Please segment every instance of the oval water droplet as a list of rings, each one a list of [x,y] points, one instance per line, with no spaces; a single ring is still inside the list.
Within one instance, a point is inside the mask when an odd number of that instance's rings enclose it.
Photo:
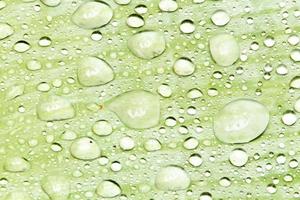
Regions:
[[[188,188],[190,184],[191,181],[190,178],[185,170],[180,167],[176,166],[168,166],[161,169],[160,170],[156,176],[155,181],[155,185],[157,188],[157,189],[166,191],[171,190],[169,191],[183,190]]]
[[[7,158],[4,163],[4,168],[6,171],[13,172],[23,172],[30,169],[30,163],[25,159],[21,157],[17,156],[12,156]]]
[[[113,131],[112,125],[107,121],[105,120],[100,120],[96,122],[95,122],[92,128],[92,131],[97,135],[101,136],[105,136],[110,135]]]
[[[221,66],[229,66],[235,63],[238,59],[240,55],[240,48],[238,43],[235,38],[231,35],[227,34],[220,34],[215,36],[214,36],[209,40],[210,52],[212,56],[212,57],[217,64]]]
[[[61,0],[41,0],[44,5],[45,3],[45,5],[50,7],[54,7],[58,6],[61,2]]]
[[[109,23],[111,20],[113,16],[113,11],[111,7],[107,4],[103,2],[99,1],[87,1],[80,5],[74,13],[73,12],[72,19],[73,23],[82,28],[87,29],[92,29],[99,28]]]
[[[159,5],[160,10],[166,12],[173,12],[177,10],[178,9],[178,5],[176,1],[174,0],[160,0]]]
[[[286,111],[283,115],[281,119],[284,124],[288,126],[291,126],[295,124],[298,119],[297,115],[292,111]]]
[[[296,76],[293,78],[292,79],[290,82],[290,87],[297,89],[300,89],[300,76]]]
[[[26,41],[21,40],[21,41],[16,42],[13,47],[14,50],[19,53],[23,53],[27,51],[31,48],[30,44]]]
[[[46,194],[50,197],[51,200],[64,200],[68,199],[70,192],[70,185],[69,181],[66,177],[57,175],[55,176],[48,176],[43,179],[42,178],[41,184],[42,188]]]
[[[105,61],[99,58],[89,56],[91,57],[86,57],[82,59],[79,65],[77,72],[78,79],[80,83],[84,86],[94,86],[103,85],[113,80],[114,78],[114,73],[112,69],[109,64]]]
[[[42,67],[41,63],[37,60],[33,59],[33,60],[28,61],[26,65],[27,69],[31,71],[35,71],[41,69]]]
[[[75,116],[75,110],[72,104],[66,99],[62,97],[58,96],[51,96],[47,97],[41,98],[36,108],[38,117],[41,120],[45,121],[49,121],[64,120],[72,118]]]
[[[131,14],[133,15],[128,16],[127,21],[126,21],[128,26],[134,28],[138,28],[144,26],[145,23],[143,17],[140,17],[142,16],[135,14]]]
[[[157,151],[161,149],[161,142],[160,144],[159,140],[150,138],[151,139],[149,139],[144,143],[144,147],[146,151],[150,152]]]
[[[236,149],[235,149],[230,153],[229,160],[232,165],[239,167],[243,166],[247,163],[248,159],[248,154],[242,149],[238,148]]]
[[[194,32],[196,27],[195,26],[193,21],[188,19],[184,20],[183,20],[180,25],[180,30],[182,33],[189,34]]]
[[[135,90],[126,92],[119,95],[114,98],[108,103],[107,107],[117,115],[124,124],[130,128],[137,129],[142,129],[149,128],[155,126],[159,123],[160,113],[160,104],[158,95],[156,95],[150,92],[142,90]]]
[[[100,155],[100,149],[98,145],[92,138],[87,137],[83,137],[75,140],[71,145],[70,149],[70,153],[76,158],[82,160],[92,160],[98,158]]]
[[[269,112],[265,106],[257,101],[250,99],[239,99],[231,102],[225,105],[216,115],[214,119],[213,129],[216,137],[221,141],[225,143],[245,143],[249,142],[253,140],[262,134],[266,129],[269,122]]]
[[[52,42],[50,38],[46,36],[42,37],[39,39],[39,43],[38,41],[39,46],[43,47],[47,47],[51,45]]]
[[[290,54],[291,59],[295,62],[299,62],[300,60],[300,49],[296,49],[292,50],[292,52]]]
[[[166,46],[166,42],[164,37],[162,33],[154,31],[143,31],[138,33],[137,33],[131,37],[128,41],[128,47],[131,52],[136,56],[140,58],[149,60],[154,58],[162,54],[165,50]]]
[[[131,137],[127,136],[123,137],[122,137],[119,142],[120,147],[121,149],[126,151],[131,150],[135,147],[135,142]]]
[[[229,23],[230,19],[230,17],[226,11],[222,10],[218,10],[216,11],[215,11],[211,17],[212,22],[217,26],[224,26]]]
[[[188,76],[194,73],[195,69],[195,66],[192,61],[188,58],[183,57],[176,60],[176,61],[173,66],[173,69],[176,74],[180,76]]]
[[[104,181],[100,183],[97,187],[96,192],[99,196],[106,198],[112,198],[117,196],[121,194],[121,189],[118,183],[114,181],[110,180],[104,180]]]

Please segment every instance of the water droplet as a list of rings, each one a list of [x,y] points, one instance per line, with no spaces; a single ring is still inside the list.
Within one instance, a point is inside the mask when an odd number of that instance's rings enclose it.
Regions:
[[[192,166],[197,167],[201,166],[203,162],[202,157],[198,154],[193,154],[189,157],[188,161]]]
[[[276,42],[272,36],[267,36],[265,40],[264,39],[264,44],[267,48],[268,46],[269,48],[274,46]]]
[[[180,76],[188,76],[194,73],[195,69],[195,65],[193,63],[190,59],[186,58],[182,57],[184,58],[180,58],[177,60],[176,61],[173,66],[173,69],[176,74]]]
[[[135,12],[141,15],[144,14],[146,14],[148,12],[148,8],[144,5],[142,4],[135,7]]]
[[[75,110],[70,102],[66,99],[62,97],[58,96],[48,96],[50,97],[41,98],[40,101],[37,106],[36,111],[37,109],[37,114],[40,120],[47,121],[63,120],[73,118],[75,115]]]
[[[21,53],[28,51],[31,47],[29,43],[25,41],[21,40],[21,41],[16,42],[13,47],[16,52]]]
[[[41,0],[42,2],[43,3],[47,6],[51,7],[55,7],[59,5],[61,2],[61,0]]]
[[[216,11],[215,11],[211,17],[212,22],[217,26],[224,26],[229,23],[230,19],[230,17],[226,11],[222,10],[218,10]]]
[[[284,164],[286,162],[286,158],[284,154],[278,154],[277,159],[276,157],[276,162],[279,164]]]
[[[197,139],[193,137],[189,137],[191,138],[187,138],[184,142],[183,145],[185,149],[192,150],[197,148],[199,144],[199,143]]]
[[[160,170],[156,176],[155,181],[155,185],[157,188],[157,189],[166,191],[169,190],[174,191],[179,190],[183,190],[188,188],[191,182],[189,177],[186,171],[180,167],[176,166],[168,166],[161,169]]]
[[[287,69],[286,65],[282,64],[279,64],[276,69],[276,73],[279,75],[284,75],[288,74],[288,67]]]
[[[98,158],[100,155],[100,149],[98,145],[92,138],[87,137],[83,137],[75,140],[72,144],[70,148],[71,155],[78,159],[83,160],[92,160]]]
[[[276,193],[277,189],[275,185],[273,184],[269,184],[267,187],[267,192],[271,194],[272,194]]]
[[[63,148],[62,147],[59,143],[53,143],[50,148],[51,148],[51,150],[55,152],[59,152],[62,151]]]
[[[227,104],[217,113],[215,117],[213,126],[215,135],[220,141],[227,143],[245,143],[249,142],[253,140],[262,134],[266,129],[269,122],[269,112],[265,106],[257,101],[249,99],[239,99],[231,102]]]
[[[205,192],[201,194],[199,200],[213,200],[212,195],[210,193],[206,192]]]
[[[296,49],[292,50],[292,51],[290,55],[291,59],[295,62],[299,62],[300,60],[300,50],[299,49]]]
[[[290,87],[297,89],[300,89],[300,76],[296,76],[293,78],[292,79],[290,83]]]
[[[68,199],[70,191],[70,185],[69,181],[66,177],[56,175],[58,176],[48,176],[44,178],[41,182],[41,184],[42,188],[47,195],[53,200],[57,200]]]
[[[173,12],[177,10],[178,9],[178,5],[176,1],[174,0],[160,0],[159,5],[160,10],[166,12]]]
[[[130,15],[127,19],[127,21],[126,21],[128,26],[134,28],[138,28],[144,26],[145,23],[143,17],[140,17],[142,16],[135,14]]]
[[[66,140],[73,140],[77,138],[77,134],[75,132],[70,130],[68,130],[64,131],[61,135],[61,139]]]
[[[120,5],[127,5],[132,1],[130,0],[115,0],[116,3]]]
[[[159,86],[157,92],[158,90],[158,92],[161,96],[166,97],[166,98],[171,96],[172,95],[172,91],[171,87],[167,84],[163,84]]]
[[[203,95],[202,91],[196,88],[192,88],[194,89],[189,90],[187,94],[187,97],[191,99],[197,99],[203,96]]]
[[[242,149],[238,148],[236,149],[235,149],[230,153],[229,160],[231,164],[237,167],[240,167],[245,165],[248,161],[248,154]]]
[[[111,169],[112,171],[117,172],[121,170],[122,168],[122,166],[120,162],[116,161],[114,161],[111,165]]]
[[[288,126],[293,126],[291,125],[295,124],[298,119],[297,115],[292,111],[286,111],[283,115],[281,119],[284,124]]]
[[[99,196],[106,198],[112,198],[117,196],[121,194],[121,189],[119,185],[119,184],[114,181],[110,180],[104,180],[104,181],[100,183],[97,187],[96,192]]]
[[[42,92],[46,92],[50,90],[50,85],[49,84],[45,82],[42,82],[38,84],[37,89],[37,90]]]
[[[135,147],[135,142],[131,137],[127,136],[123,137],[122,137],[119,142],[120,147],[121,149],[126,151],[131,150]]]
[[[14,33],[14,30],[12,26],[6,23],[0,23],[0,40],[4,39],[10,36]]]
[[[114,79],[114,73],[112,69],[109,64],[105,61],[99,58],[95,57],[86,57],[81,60],[77,72],[78,79],[80,83],[81,84],[85,86],[94,86],[106,84]]]
[[[226,177],[222,177],[219,181],[219,184],[224,187],[229,187],[231,184],[231,180],[230,179]]]
[[[100,41],[102,38],[103,37],[101,32],[99,31],[94,31],[93,33],[92,31],[91,38],[92,40],[96,41]]]
[[[182,33],[189,34],[194,32],[195,30],[195,26],[193,21],[188,19],[184,20],[183,20],[180,25],[180,30]]]
[[[165,39],[163,35],[161,33],[153,31],[144,31],[134,34],[128,41],[128,47],[131,52],[136,56],[140,58],[149,60],[154,58],[160,55],[165,51],[166,45]]]
[[[295,46],[296,45],[300,42],[300,38],[296,35],[290,35],[288,38],[288,43],[291,45]]]
[[[42,37],[39,39],[39,40],[38,44],[42,47],[46,47],[50,46],[52,42],[50,38],[46,36]]]
[[[26,66],[28,70],[33,71],[35,71],[41,69],[42,67],[41,63],[37,60],[33,59],[33,60],[28,61]]]
[[[161,142],[160,144],[159,140],[155,139],[148,139],[144,144],[144,146],[145,150],[150,152],[157,151],[161,149]]]
[[[127,92],[121,94],[112,99],[108,104],[108,108],[116,114],[124,124],[130,128],[137,129],[142,129],[149,128],[155,126],[159,123],[160,115],[160,106],[159,97],[153,93],[142,90],[136,90]]]
[[[92,128],[93,132],[97,135],[101,136],[105,136],[110,135],[113,131],[112,125],[107,121],[105,120],[100,120],[96,122],[95,122]]]
[[[225,66],[229,66],[236,62],[238,59],[240,55],[240,48],[238,43],[234,37],[228,34],[220,34],[211,38],[209,42],[210,50],[210,52],[214,60],[218,65]]]
[[[89,2],[85,2],[78,7],[77,10],[73,13],[72,18],[73,23],[82,28],[86,29],[90,29],[99,28],[109,23],[111,20],[113,16],[113,11],[111,7],[107,4],[103,2],[93,1],[87,1]]]
[[[23,172],[30,169],[30,163],[25,159],[21,157],[17,156],[12,156],[14,157],[9,157],[5,160],[4,165],[4,169],[9,172]]]

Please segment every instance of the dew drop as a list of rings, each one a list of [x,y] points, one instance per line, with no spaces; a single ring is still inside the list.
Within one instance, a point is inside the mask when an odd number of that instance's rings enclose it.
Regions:
[[[212,22],[217,26],[224,26],[229,23],[230,19],[230,17],[226,11],[222,10],[218,10],[216,11],[215,11],[211,17]]]
[[[70,150],[71,154],[76,158],[82,160],[92,160],[98,158],[100,155],[100,149],[98,145],[92,138],[86,137],[82,137],[77,139],[71,144]]]
[[[115,181],[109,180],[104,180],[104,181],[100,183],[97,187],[96,192],[99,196],[106,198],[112,198],[117,196],[121,194],[121,189],[119,185]]]
[[[188,76],[194,73],[195,69],[195,66],[191,60],[187,58],[184,57],[177,59],[173,66],[173,69],[176,74],[180,76]]]
[[[235,149],[230,153],[229,160],[231,164],[237,167],[239,167],[243,166],[247,163],[248,159],[248,154],[242,149],[239,148]]]

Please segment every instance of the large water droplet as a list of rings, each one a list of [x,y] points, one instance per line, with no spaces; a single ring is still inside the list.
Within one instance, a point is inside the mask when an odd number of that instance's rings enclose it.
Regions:
[[[174,0],[160,0],[159,5],[160,10],[166,12],[173,12],[177,10],[178,9],[178,5],[176,1]]]
[[[229,66],[236,62],[238,59],[240,55],[240,48],[238,43],[235,38],[231,35],[227,34],[218,34],[220,35],[213,36],[210,40],[209,42],[210,50],[212,57],[218,65],[225,66]]]
[[[11,25],[10,25],[6,23],[0,23],[0,40],[4,39],[10,36],[14,33],[14,31]]]
[[[144,146],[145,150],[150,152],[157,151],[161,149],[161,142],[160,144],[159,140],[150,138],[150,139],[147,140],[144,144]]]
[[[91,57],[86,57],[82,59],[79,65],[77,72],[78,79],[81,84],[85,86],[94,86],[106,84],[114,79],[114,73],[112,69],[109,64],[105,61],[99,58],[89,56]]]
[[[102,197],[107,198],[112,198],[117,196],[121,194],[121,189],[119,185],[114,181],[110,180],[105,180],[102,182],[97,186],[96,193]]]
[[[89,1],[80,5],[74,13],[73,12],[72,19],[73,23],[82,28],[87,29],[92,29],[101,27],[109,23],[113,16],[113,11],[111,7],[107,4],[103,2],[97,1]]]
[[[126,21],[128,26],[134,28],[138,28],[144,26],[145,23],[143,17],[140,17],[142,16],[135,14],[130,15],[127,19],[127,21]]]
[[[150,92],[142,90],[136,90],[132,91],[126,92],[114,98],[108,103],[108,107],[111,111],[115,112],[122,122],[127,126],[134,129],[143,129],[153,127],[159,123],[160,113],[160,104],[158,96]]]
[[[176,74],[180,76],[188,76],[194,73],[195,69],[195,66],[191,60],[187,58],[180,58],[177,60],[176,61],[173,66],[173,69]]]
[[[100,155],[100,149],[98,145],[92,138],[87,137],[84,137],[76,139],[71,145],[70,150],[70,151],[72,155],[73,156],[78,159],[83,160],[92,160],[98,158]]]
[[[112,125],[107,121],[105,120],[100,120],[96,122],[95,122],[92,128],[93,132],[97,135],[101,136],[105,136],[110,135],[113,131]]]
[[[5,160],[4,164],[4,168],[6,171],[13,172],[23,172],[29,169],[30,169],[30,163],[28,161],[21,157],[17,156],[12,156],[14,157],[9,157]]]
[[[230,17],[226,11],[222,10],[219,10],[215,11],[211,17],[212,22],[217,26],[224,26],[230,21]]]
[[[153,31],[144,31],[136,34],[131,37],[128,41],[128,47],[133,54],[138,57],[144,59],[151,59],[156,57],[160,55],[165,51],[166,45],[165,39],[164,37],[161,33]]]
[[[256,138],[264,132],[269,122],[269,112],[265,106],[258,102],[254,100],[248,99],[239,99],[231,102],[226,105],[217,113],[215,117],[213,126],[215,135],[220,141],[227,143],[246,143],[251,141]]]
[[[37,106],[37,114],[39,118],[40,119],[44,121],[48,121],[63,120],[73,118],[75,115],[75,110],[70,102],[66,99],[62,97],[58,96],[51,96],[49,97],[41,98],[40,101]]]
[[[300,76],[296,76],[293,78],[292,79],[290,83],[290,87],[297,89],[300,89]]]
[[[47,6],[51,7],[55,7],[59,5],[61,2],[61,0],[41,0],[42,2],[43,3]]]
[[[21,40],[21,41],[16,42],[13,47],[13,48],[16,52],[21,53],[28,51],[31,47],[29,43],[26,41]]]
[[[69,181],[66,177],[56,175],[58,176],[48,176],[44,178],[41,182],[41,184],[42,188],[45,192],[50,198],[52,200],[67,200],[69,196],[70,190],[70,185]]]
[[[190,178],[185,170],[180,167],[176,166],[168,166],[161,169],[156,176],[155,181],[155,186],[160,190],[165,190],[165,191],[169,190],[174,191],[179,190],[183,190],[189,187],[191,180],[190,182]]]
[[[239,167],[243,166],[247,163],[248,159],[248,154],[242,149],[238,149],[240,148],[236,149],[235,149],[230,153],[229,160],[232,165]]]

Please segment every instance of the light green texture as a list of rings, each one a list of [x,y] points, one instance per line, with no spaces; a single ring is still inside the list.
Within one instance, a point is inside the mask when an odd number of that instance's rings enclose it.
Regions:
[[[22,199],[49,200],[51,196],[42,188],[44,178],[53,175],[65,177],[70,187],[68,195],[63,193],[63,198],[86,200],[102,199],[96,192],[97,186],[105,180],[117,181],[121,189],[121,195],[111,199],[158,200],[198,200],[210,196],[214,199],[242,199],[267,200],[298,199],[300,186],[299,171],[299,121],[290,126],[283,124],[281,119],[286,110],[293,110],[299,119],[299,89],[290,86],[290,81],[300,74],[299,62],[294,62],[290,56],[291,52],[300,47],[296,39],[288,43],[289,36],[300,35],[299,14],[300,6],[297,1],[267,0],[217,0],[196,0],[176,1],[178,9],[172,12],[162,12],[159,8],[159,0],[144,1],[132,0],[124,5],[120,5],[111,0],[104,1],[112,8],[114,14],[110,22],[100,28],[91,29],[81,28],[72,22],[72,14],[87,0],[64,0],[56,7],[47,6],[39,0],[1,0],[7,4],[0,10],[1,22],[9,24],[13,27],[14,33],[0,42],[0,200],[5,199],[11,193],[23,191],[30,197]],[[243,144],[227,144],[220,141],[214,136],[213,121],[219,111],[228,103],[241,98],[253,99],[264,105],[269,111],[270,117],[268,127],[258,138]],[[160,117],[151,128],[136,129],[129,126],[115,113],[110,110],[108,104],[119,95],[140,89],[156,95],[160,106]],[[79,83],[77,75],[78,65],[83,59],[90,56],[98,57],[108,62],[114,72],[114,79],[107,84],[87,87]],[[230,66],[225,67],[219,66],[211,56],[209,42],[213,36],[224,33],[232,35],[239,44],[241,57]],[[137,33],[151,30],[159,33],[164,37],[165,45],[163,53],[147,53],[151,59],[145,59],[137,56],[128,47],[128,41]],[[159,190],[155,185],[155,178],[162,168],[174,165],[183,168],[191,179],[190,185],[186,189],[173,191]],[[68,119],[61,120],[40,120],[37,114],[37,107],[41,99],[53,97],[58,96],[70,103],[73,109]],[[75,158],[69,151],[73,142],[82,137],[91,137],[99,146],[101,155],[95,160],[83,160]],[[5,160],[13,156],[24,157],[30,164],[31,168],[23,172],[9,172],[4,169]],[[174,73],[173,65],[180,57],[188,57],[195,64],[195,72],[189,76],[179,76]],[[232,165],[229,160],[230,152],[241,147],[249,156],[246,164],[240,168]],[[92,129],[94,123],[100,120],[106,120],[113,126],[113,132],[105,137],[97,136]],[[221,27],[214,25],[210,19],[213,13],[221,8],[231,15],[229,23]],[[147,13],[141,14],[146,24],[139,28],[129,27],[126,23],[127,17],[137,12],[143,13],[146,8],[139,5],[147,6]],[[127,136],[135,140],[135,148],[129,151],[122,150],[119,146],[120,139]],[[193,20],[195,28],[194,33],[186,34],[180,31],[180,23],[185,19]],[[157,94],[158,87],[166,83],[172,90],[172,95],[167,98]],[[22,53],[14,50],[15,43],[23,40],[30,44],[30,48]],[[200,143],[195,149],[187,150],[183,145],[185,140],[192,137]],[[45,36],[51,38],[51,45],[46,47],[39,46],[39,39]],[[275,71],[280,64],[284,64],[289,72],[285,75],[280,75]],[[188,161],[193,154],[201,155],[202,165]],[[37,90],[37,86],[45,81],[51,88],[45,92]],[[268,47],[263,43],[269,35],[276,41],[273,47]],[[90,37],[95,30],[101,32],[102,38],[96,41]],[[231,184],[227,187],[221,186],[220,181],[223,177],[229,178]],[[174,117],[176,124],[168,127],[165,122],[168,117]],[[53,144],[60,144],[61,151],[53,151]],[[257,42],[259,47],[256,51],[250,48],[253,42]],[[111,165],[119,167],[118,162],[123,167],[118,171],[113,171]],[[15,86],[17,90],[8,95]],[[271,183],[276,186],[275,193]]]

